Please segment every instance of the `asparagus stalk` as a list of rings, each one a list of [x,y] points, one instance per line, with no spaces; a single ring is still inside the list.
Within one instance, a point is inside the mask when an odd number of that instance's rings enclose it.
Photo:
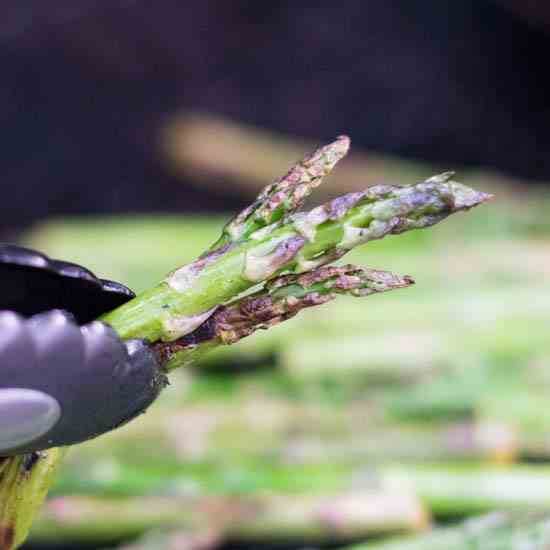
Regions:
[[[41,505],[48,491],[49,485],[57,470],[64,452],[60,449],[53,449],[46,452],[19,456],[12,458],[0,458],[0,550],[9,550],[18,547],[24,540],[32,524],[34,513]]]
[[[237,240],[208,252],[196,261],[174,271],[164,282],[103,317],[124,338],[141,337],[151,342],[176,340],[192,332],[208,319],[219,306],[262,282],[273,278],[285,271],[304,273],[334,261],[353,248],[384,236],[433,225],[455,212],[466,210],[488,200],[490,195],[475,191],[452,180],[452,173],[446,173],[409,187],[382,185],[372,187],[363,192],[351,193],[333,200],[304,214],[287,215],[276,222],[259,229],[243,240]],[[241,223],[249,222],[248,216]]]
[[[375,535],[417,532],[425,529],[429,523],[428,516],[417,498],[408,493],[374,490],[370,491],[356,491],[338,495],[276,495],[268,494],[234,497],[146,497],[109,499],[98,497],[58,497],[48,501],[33,528],[31,539],[41,543],[63,541],[100,543],[117,541],[138,535],[155,528],[184,528],[188,531],[201,533],[211,529],[228,539],[246,541],[270,540],[277,541],[306,540],[319,543],[347,540]]]
[[[43,543],[55,543],[60,540],[78,543],[111,543],[134,537],[152,529],[177,527],[192,532],[200,532],[208,528],[218,532],[244,513],[243,505],[234,499],[203,496],[193,497],[144,496],[137,498],[106,498],[82,496],[52,498],[47,501],[33,527],[31,540]]]
[[[496,512],[487,515],[471,518],[456,526],[436,529],[426,534],[409,534],[405,536],[392,538],[381,542],[369,542],[343,547],[338,550],[463,550],[468,547],[478,550],[515,550],[527,548],[531,550],[546,550],[550,545],[550,519],[547,514],[515,514]],[[173,548],[193,550],[205,550],[205,544],[211,543],[215,548],[221,539],[213,539],[212,535],[191,535],[185,531],[161,534],[153,533],[148,534],[135,544],[125,548],[125,550],[168,550]]]
[[[518,518],[513,515],[504,513],[493,513],[488,515],[470,519],[458,526],[437,529],[427,534],[379,543],[369,543],[356,545],[340,550],[463,550],[467,548],[479,550],[516,550],[520,549],[539,550],[546,550],[550,545],[550,520],[547,516]]]
[[[505,467],[483,466],[466,467],[438,465],[411,468],[397,466],[384,468],[382,476],[397,487],[414,487],[415,491],[429,507],[437,517],[453,517],[477,514],[495,510],[526,511],[548,511],[550,507],[550,472],[548,468],[523,465]]]
[[[389,459],[412,463],[420,461],[475,462],[504,464],[512,462],[517,454],[515,442],[505,428],[500,427],[494,436],[483,431],[485,427],[472,424],[456,424],[451,426],[436,427],[415,426],[411,427],[393,426],[383,426],[375,430],[366,430],[353,437],[339,439],[316,437],[315,433],[310,437],[296,438],[278,451],[282,460],[293,463],[320,463],[337,462],[351,465],[381,463]]]
[[[129,466],[113,460],[95,465],[85,464],[64,473],[57,490],[71,493],[82,491],[95,494],[138,495],[144,492],[173,492],[175,487],[191,487],[200,492],[206,491],[221,495],[273,493],[277,494],[312,495],[326,493],[336,494],[355,489],[379,488],[417,495],[436,518],[455,518],[498,510],[547,512],[550,508],[550,472],[548,468],[529,465],[502,466],[465,464],[461,465],[437,464],[364,465],[326,464],[277,464],[266,458],[259,461],[233,460],[231,464],[224,463],[223,459],[209,464],[172,464],[170,473],[163,473],[151,465]],[[111,472],[107,479],[102,477],[102,473],[108,466]],[[89,477],[84,484],[81,480],[87,471]]]
[[[452,173],[446,173],[409,187],[386,185],[374,186],[362,192],[350,193],[305,213],[296,212],[309,192],[347,150],[347,138],[340,139],[316,153],[259,196],[258,201],[231,222],[218,243],[196,261],[177,269],[156,287],[143,293],[127,304],[104,316],[103,320],[112,325],[122,338],[142,338],[153,344],[172,343],[196,332],[223,305],[256,286],[285,273],[298,274],[315,270],[341,257],[348,251],[371,240],[413,229],[431,226],[453,213],[471,208],[488,200],[490,195],[476,191],[452,180]],[[0,518],[0,528],[9,534],[1,550],[9,550],[23,540],[32,517],[52,480],[52,473],[61,456],[53,451],[35,459],[36,474],[25,477],[19,470],[21,482],[13,485],[6,491],[6,481],[1,482],[7,503]],[[170,366],[189,364],[196,354],[223,342],[223,338],[213,338],[208,344],[183,346],[179,352],[170,354]],[[10,459],[8,469],[15,468],[17,459]],[[51,467],[42,469],[43,460],[50,461]]]
[[[218,307],[214,313],[196,330],[172,342],[157,344],[156,349],[168,371],[185,364],[191,353],[194,360],[200,353],[220,345],[231,345],[259,329],[267,329],[293,317],[301,310],[326,303],[334,299],[338,294],[360,297],[405,287],[413,283],[409,276],[402,277],[380,270],[366,269],[351,265],[340,266],[324,266],[299,275],[281,275],[267,282],[261,290],[253,294]]]
[[[207,463],[225,460],[271,460],[279,463],[302,464],[331,464],[358,465],[393,460],[410,462],[419,461],[479,462],[506,463],[513,461],[518,452],[515,434],[505,426],[471,422],[432,424],[408,424],[389,422],[380,416],[370,402],[341,405],[292,401],[256,393],[252,399],[244,395],[237,399],[188,403],[180,407],[158,407],[137,423],[132,423],[113,434],[109,434],[73,451],[74,460],[95,463],[114,458],[123,465],[137,465],[151,463],[166,463],[168,456],[176,465],[199,461]]]
[[[418,341],[409,332],[404,339],[397,334],[378,334],[369,338],[359,334],[348,334],[343,333],[330,340],[321,335],[307,337],[289,342],[280,352],[280,362],[292,377],[311,381],[322,376],[346,375],[358,377],[362,376],[373,384],[405,383],[424,378],[438,370],[444,356],[443,348],[434,349],[429,344],[422,346],[423,339],[421,333],[416,334]]]
[[[205,532],[196,532],[183,529],[168,530],[164,529],[160,530],[154,530],[147,532],[136,540],[119,547],[119,550],[214,550],[220,547],[223,538],[221,534],[209,527]]]

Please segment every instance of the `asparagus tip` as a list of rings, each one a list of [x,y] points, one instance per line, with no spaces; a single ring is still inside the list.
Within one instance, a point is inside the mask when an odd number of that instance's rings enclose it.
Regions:
[[[255,202],[241,212],[225,226],[223,239],[215,244],[214,248],[222,243],[234,241],[247,237],[262,228],[266,228],[275,223],[281,222],[284,217],[297,211],[311,193],[333,169],[337,162],[347,154],[351,141],[347,135],[340,135],[332,142],[319,148],[292,167],[286,175],[269,185],[260,193]]]
[[[351,143],[350,137],[346,135],[339,135],[335,140],[327,145],[320,148],[315,151],[310,159],[318,159],[324,156],[325,160],[324,172],[326,173],[330,172],[337,162],[343,158],[348,153]]]
[[[454,171],[447,171],[428,178],[424,183],[440,185],[447,188],[447,193],[451,207],[453,212],[459,210],[468,209],[488,201],[494,198],[493,194],[478,191],[458,182],[452,180],[457,173]]]
[[[333,299],[338,294],[360,297],[410,286],[415,281],[409,276],[400,276],[393,273],[375,269],[364,268],[349,264],[341,266],[324,266],[299,275],[289,274],[280,276],[268,282],[263,289],[254,295],[219,309],[214,316],[215,330],[217,336],[226,344],[233,343],[261,328],[268,328],[294,316],[301,310],[314,306],[321,305]]]
[[[453,211],[468,209],[477,206],[494,198],[493,194],[483,192],[479,191],[457,182],[451,181],[448,183],[452,197],[452,203]]]

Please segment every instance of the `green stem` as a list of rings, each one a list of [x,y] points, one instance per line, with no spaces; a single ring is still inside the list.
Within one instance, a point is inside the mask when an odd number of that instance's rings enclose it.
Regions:
[[[197,533],[213,527],[222,537],[244,541],[278,541],[305,540],[318,543],[363,538],[368,536],[420,531],[425,529],[430,521],[419,499],[409,493],[383,490],[358,490],[339,494],[295,495],[272,494],[228,496],[176,496],[166,497],[142,496],[133,498],[67,497],[54,498],[47,503],[33,530],[33,540],[40,542],[56,542],[60,540],[76,542],[98,542],[119,540],[137,535],[155,528],[186,528]]]
[[[531,517],[529,515],[516,517],[510,514],[502,513],[493,513],[488,515],[470,519],[457,526],[437,529],[428,534],[379,543],[367,543],[344,548],[339,550],[462,550],[466,549],[487,550],[516,550],[520,549],[543,550],[550,546],[550,520],[547,515]]]
[[[215,346],[232,344],[260,329],[267,329],[294,316],[303,309],[324,304],[339,295],[346,295],[361,297],[406,287],[414,283],[410,277],[401,277],[385,271],[361,268],[351,265],[339,266],[325,266],[300,275],[282,275],[266,283],[263,289],[249,296],[236,300],[225,306],[220,306],[203,325],[195,331],[172,343],[160,343],[155,346],[168,371],[179,367]]]
[[[285,271],[298,273],[310,270],[335,260],[356,246],[393,234],[433,225],[455,212],[468,209],[490,199],[489,195],[478,192],[450,180],[452,174],[443,174],[411,187],[377,186],[360,193],[353,193],[336,199],[305,214],[289,216],[282,221],[258,230],[246,239],[209,253],[193,263],[176,270],[161,284],[103,317],[124,338],[143,338],[150,342],[175,340],[191,332],[209,317],[215,308],[262,282],[270,279]]]
[[[64,452],[60,449],[51,449],[42,453],[25,455],[0,460],[0,550],[9,550],[18,547],[25,539],[31,526],[35,514],[41,505],[54,478]]]

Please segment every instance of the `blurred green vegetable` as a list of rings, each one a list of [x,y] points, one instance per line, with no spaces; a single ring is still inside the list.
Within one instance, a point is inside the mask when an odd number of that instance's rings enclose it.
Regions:
[[[66,541],[103,543],[118,541],[141,534],[155,528],[176,528],[198,533],[214,530],[219,538],[244,541],[293,541],[308,540],[314,542],[342,541],[376,535],[424,530],[428,524],[428,518],[419,500],[412,495],[403,492],[371,490],[349,492],[345,494],[291,495],[260,494],[247,496],[221,498],[185,496],[160,497],[156,496],[143,496],[134,498],[60,497],[49,500],[36,522],[32,532],[32,539],[42,543],[61,539]]]
[[[517,518],[512,515],[500,513],[495,513],[485,516],[471,519],[456,527],[442,528],[421,536],[400,539],[383,543],[374,543],[352,546],[340,550],[463,550],[467,549],[478,550],[518,550],[522,549],[537,550],[546,550],[550,544],[550,520],[546,517],[521,517]]]

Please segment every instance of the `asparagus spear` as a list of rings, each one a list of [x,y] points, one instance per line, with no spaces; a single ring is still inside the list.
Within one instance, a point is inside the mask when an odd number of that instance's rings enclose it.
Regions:
[[[408,230],[428,227],[459,211],[466,210],[488,200],[490,195],[475,191],[452,180],[452,173],[446,173],[409,187],[383,185],[372,187],[363,192],[351,193],[333,200],[304,214],[287,215],[276,222],[259,229],[243,240],[236,240],[207,253],[194,262],[174,271],[165,281],[104,317],[124,338],[141,337],[151,342],[176,340],[192,332],[208,319],[219,305],[263,282],[273,278],[285,271],[303,273],[332,262],[341,257],[352,248],[387,235],[401,233]]]
[[[463,550],[467,548],[474,550],[517,550],[521,549],[538,550],[546,550],[550,544],[550,520],[547,516],[518,518],[513,515],[502,513],[494,513],[484,516],[470,519],[458,526],[437,529],[428,534],[414,537],[409,537],[381,543],[370,543],[351,546],[340,550]]]
[[[378,185],[361,192],[350,193],[305,213],[296,213],[304,197],[330,169],[347,148],[345,137],[340,139],[315,154],[260,196],[252,209],[247,209],[233,221],[218,243],[194,262],[176,270],[157,286],[102,318],[113,327],[122,338],[142,338],[153,344],[173,343],[197,331],[222,305],[257,286],[286,272],[297,274],[310,272],[336,260],[354,247],[384,236],[433,225],[453,213],[471,208],[488,200],[490,195],[476,191],[452,180],[452,173],[446,173],[412,186]],[[48,451],[37,458],[34,471],[20,478],[5,494],[5,505],[0,521],[0,527],[6,534],[3,550],[16,547],[25,537],[30,520],[52,480],[53,465],[60,459],[56,451]],[[171,367],[187,364],[199,353],[223,342],[223,338],[213,338],[206,343],[185,345],[176,353],[169,347]],[[52,466],[46,475],[39,465],[48,460]],[[16,459],[11,459],[9,467],[14,467]],[[2,490],[6,491],[6,481],[2,481]]]
[[[278,464],[266,458],[256,461],[235,458],[229,464],[222,459],[208,464],[168,464],[170,471],[166,472],[154,464],[134,466],[113,460],[107,460],[95,465],[83,464],[64,471],[57,490],[64,493],[85,492],[89,494],[138,495],[144,492],[167,492],[179,487],[218,494],[259,494],[264,493],[307,495],[344,492],[351,489],[372,488],[392,489],[400,493],[411,493],[417,495],[436,518],[453,518],[497,510],[516,511],[550,511],[550,472],[549,468],[530,465],[503,466],[466,464],[461,465],[437,464],[364,465],[328,464]],[[83,483],[82,478],[87,473],[89,477]],[[102,476],[107,468],[110,476]]]
[[[63,453],[62,449],[53,449],[45,453],[25,455],[12,458],[0,458],[0,550],[10,550],[17,547],[21,543],[31,527],[35,512],[40,506],[47,493],[50,484],[58,468]]]
[[[144,497],[111,499],[98,497],[59,497],[49,500],[33,528],[31,539],[38,542],[55,542],[60,540],[97,543],[120,540],[138,535],[155,528],[183,528],[192,532],[205,532],[208,528],[216,531],[220,537],[245,541],[269,540],[276,541],[306,540],[316,542],[342,541],[376,535],[421,531],[430,524],[427,515],[418,499],[409,493],[374,490],[350,492],[338,495],[329,494],[313,495],[278,495],[268,494],[233,497],[192,497]]]
[[[383,469],[383,478],[399,487],[414,487],[416,493],[427,503],[434,514],[439,517],[452,517],[476,514],[494,510],[502,510],[523,511],[527,510],[546,511],[550,509],[550,472],[548,468],[525,465],[510,466],[505,468],[492,466],[466,466],[426,465],[413,468],[396,466],[390,466]]]
[[[298,163],[283,177],[264,188],[253,203],[237,215],[225,226],[219,239],[211,248],[213,250],[240,239],[248,237],[257,230],[277,222],[282,219],[285,214],[294,212],[301,208],[307,198],[316,187],[322,183],[323,178],[331,172],[337,162],[345,156],[349,149],[350,141],[347,136],[341,136],[334,142],[318,149]]]
[[[380,542],[370,542],[339,548],[339,550],[462,550],[466,549],[485,550],[517,550],[521,549],[538,550],[546,550],[550,543],[550,518],[546,515],[541,516],[529,514],[525,517],[502,513],[492,513],[484,516],[472,518],[459,525],[445,528],[439,528],[425,534],[413,534]],[[168,550],[176,548],[183,550],[206,550],[204,544],[212,541],[212,536],[193,536],[185,532],[175,532],[171,533],[149,533],[134,545],[124,548],[124,550]]]
[[[193,359],[213,347],[233,344],[259,329],[267,329],[291,318],[304,309],[326,303],[332,300],[339,294],[360,297],[405,287],[413,283],[409,276],[402,277],[379,270],[359,268],[351,264],[339,267],[331,266],[320,267],[299,275],[281,275],[267,282],[262,289],[257,292],[223,306],[219,306],[199,328],[173,342],[161,342],[155,347],[169,371],[189,361],[189,355],[193,354]]]
[[[137,539],[129,543],[119,547],[119,550],[214,550],[220,547],[220,544],[223,540],[222,534],[210,527],[204,532],[196,532],[183,529],[178,529],[170,530],[162,529],[149,531]]]
[[[356,465],[378,463],[389,460],[413,461],[479,461],[499,463],[511,462],[517,454],[517,443],[514,432],[502,425],[470,422],[430,424],[403,424],[385,420],[369,400],[344,404],[307,402],[270,396],[264,385],[264,391],[257,384],[252,397],[243,388],[241,396],[217,400],[209,399],[172,407],[157,407],[141,420],[74,450],[73,460],[94,463],[113,458],[123,465],[137,465],[151,463],[165,464],[170,456],[173,463],[253,460],[267,459],[280,463],[303,464],[307,463]]]
[[[431,334],[410,332],[402,337],[397,333],[378,334],[370,337],[359,334],[335,334],[335,339],[328,339],[322,335],[307,337],[289,342],[280,352],[280,360],[283,367],[294,377],[312,380],[321,376],[348,375],[357,376],[361,373],[370,383],[403,383],[420,379],[437,371],[445,356],[443,347]]]

